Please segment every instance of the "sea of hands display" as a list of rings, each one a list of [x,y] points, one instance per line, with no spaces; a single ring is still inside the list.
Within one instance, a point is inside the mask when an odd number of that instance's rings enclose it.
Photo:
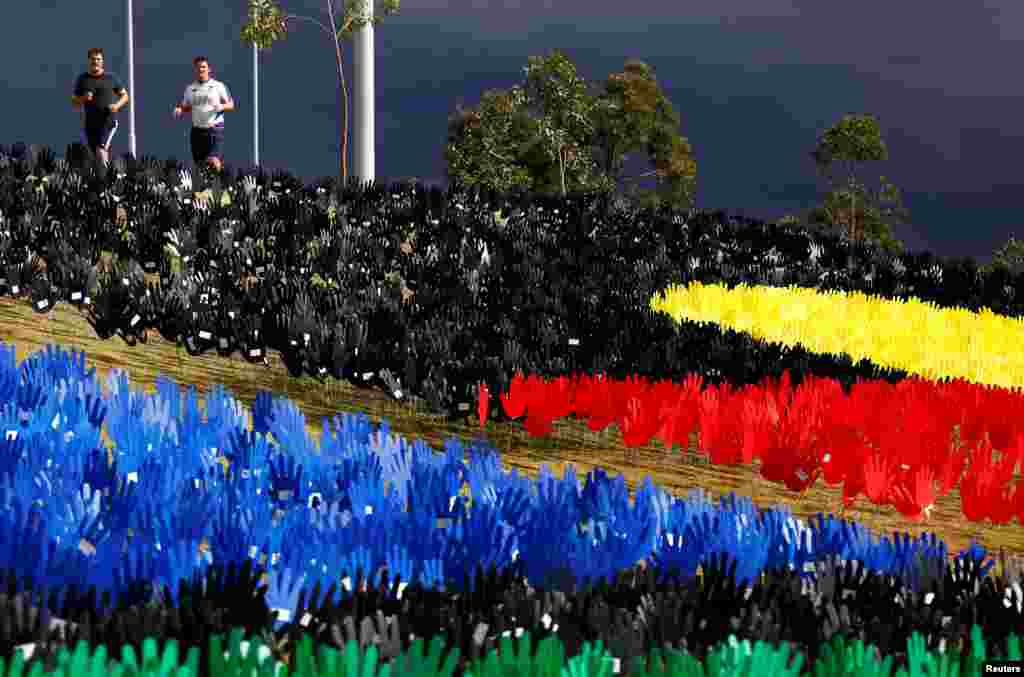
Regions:
[[[344,204],[334,204],[337,237],[332,238],[329,229],[317,230],[309,221],[295,220],[296,209],[301,203],[292,192],[294,185],[268,191],[266,205],[284,207],[277,214],[264,212],[263,217],[249,232],[257,238],[237,237],[242,231],[221,216],[218,226],[229,229],[232,236],[227,243],[215,237],[216,229],[208,222],[221,203],[216,200],[194,200],[192,176],[186,171],[178,175],[180,188],[175,191],[181,203],[179,211],[171,210],[172,222],[186,224],[169,230],[165,243],[173,248],[170,253],[180,259],[185,268],[175,272],[161,255],[160,227],[148,231],[139,225],[154,225],[158,211],[153,203],[132,212],[132,228],[117,231],[113,223],[101,224],[85,239],[73,252],[66,242],[55,246],[53,241],[34,249],[28,244],[38,244],[39,234],[59,235],[52,222],[46,224],[39,211],[30,211],[24,220],[12,219],[5,222],[6,232],[0,242],[0,260],[6,273],[0,289],[9,295],[29,295],[36,311],[45,312],[59,300],[80,305],[86,309],[98,333],[109,336],[119,333],[127,340],[145,340],[145,328],[155,328],[173,338],[185,336],[185,345],[190,351],[199,352],[208,349],[248,349],[243,354],[261,359],[274,338],[288,353],[289,347],[302,359],[291,356],[290,368],[322,376],[334,366],[342,377],[354,377],[354,381],[382,384],[391,392],[413,392],[414,388],[394,381],[389,383],[384,373],[394,374],[381,364],[390,361],[384,351],[374,353],[373,346],[388,343],[380,338],[392,338],[391,345],[403,345],[402,334],[390,331],[386,320],[421,312],[438,314],[464,332],[474,309],[478,312],[477,326],[488,320],[506,332],[504,336],[484,336],[491,341],[470,344],[476,349],[481,345],[503,348],[506,365],[529,366],[529,354],[534,353],[537,365],[548,364],[564,370],[574,363],[599,362],[602,356],[593,334],[595,326],[588,335],[584,327],[567,327],[567,313],[542,314],[540,322],[529,323],[528,318],[538,315],[527,304],[543,305],[545,298],[529,298],[522,288],[543,289],[565,292],[564,278],[569,277],[563,270],[557,277],[563,284],[553,284],[543,256],[529,257],[538,251],[551,256],[563,249],[558,235],[566,228],[535,228],[513,214],[503,223],[489,219],[490,207],[443,208],[440,202],[429,203],[439,210],[429,214],[421,209],[416,220],[416,246],[405,260],[413,265],[398,266],[403,283],[416,288],[415,302],[411,303],[393,294],[384,294],[388,261],[381,262],[380,251],[387,245],[394,247],[401,233],[393,224],[406,222],[398,217],[389,224],[372,209],[360,210]],[[630,280],[639,282],[641,291],[631,298],[638,302],[644,293],[670,278],[662,267],[669,262],[668,250],[680,243],[664,240],[652,249],[649,262],[638,267],[635,252],[631,258],[629,247],[649,248],[649,244],[636,226],[635,214],[627,213],[630,229],[617,233],[609,210],[600,220],[584,212],[578,221],[587,225],[568,235],[578,238],[584,234],[594,238],[595,248],[586,264],[576,263],[581,274],[575,277],[581,291],[576,297],[577,306],[613,315],[613,322],[623,318],[609,302],[613,296],[620,305],[629,300]],[[427,322],[426,336],[408,330],[404,343],[407,354],[420,352],[412,358],[413,375],[418,367],[430,375],[421,381],[444,393],[445,385],[465,378],[463,393],[449,392],[447,398],[435,392],[433,404],[456,415],[467,413],[458,406],[471,402],[481,365],[494,364],[484,360],[473,363],[458,345],[480,338],[445,330],[446,322]],[[221,322],[224,316],[233,321],[247,316],[241,309],[249,310],[244,298],[237,298],[238,289],[229,284],[241,270],[254,276],[264,275],[265,287],[283,287],[286,292],[267,292],[277,303],[260,308],[294,308],[291,314],[274,314],[271,321],[248,327],[249,332],[233,333],[230,328],[246,322]],[[609,353],[621,360],[632,356],[626,346],[643,353],[643,338],[667,340],[671,337],[657,321],[643,314],[641,324],[635,315],[622,325],[634,332],[608,339]],[[747,359],[740,363],[739,376],[750,379],[767,370],[770,360],[783,356],[753,349],[739,341],[730,342],[695,331],[686,338],[713,345],[719,355],[733,350]],[[170,290],[144,284],[143,267],[134,262],[115,264],[110,279],[97,276],[92,265],[99,257],[101,236],[109,236],[106,241],[128,258],[154,263],[153,269],[160,272],[162,281],[175,281]],[[691,245],[686,251],[691,257],[712,262],[715,267],[731,265],[723,261],[728,248],[702,249],[691,241],[701,242],[701,234],[713,233],[719,239],[730,234],[728,225],[699,215],[688,220]],[[297,230],[319,240],[321,248],[333,252],[328,256],[302,258],[302,248],[288,247],[289,230],[272,221],[287,214]],[[811,356],[790,353],[785,356],[799,372],[826,366],[848,378],[853,374],[878,374],[863,366],[836,364],[821,360],[815,365]],[[338,347],[339,342],[352,348],[351,354],[326,366],[310,359],[310,347],[318,341]],[[99,202],[106,211],[120,201],[115,188],[126,178],[124,168],[115,161],[112,185],[91,184],[99,196]],[[321,265],[322,279],[330,279],[337,287],[333,296],[310,285],[274,273],[277,269],[297,272],[301,281],[314,267],[314,263]],[[795,256],[789,257],[784,245],[781,252],[774,250],[771,256],[773,267],[781,267],[789,274],[808,276],[822,273],[799,266],[786,267],[786,263],[801,260]],[[85,188],[89,183],[63,173],[59,167],[53,183],[65,182],[66,190]],[[342,331],[329,331],[316,335],[317,325],[331,327],[330,320],[354,316],[353,322]],[[47,271],[44,275],[28,263],[26,253],[46,251]],[[383,307],[372,303],[374,296],[379,299],[391,296],[385,318],[372,322],[362,321]],[[519,323],[508,319],[508,309],[518,307],[530,330],[520,333],[511,330]],[[452,357],[448,371],[437,372],[439,359],[425,360],[420,357],[425,346],[433,357]],[[247,177],[241,182],[243,195],[251,197],[261,189],[255,177]],[[261,354],[254,356],[245,340],[256,332],[262,332]],[[539,222],[545,220],[544,207],[543,203],[521,209]],[[487,290],[510,289],[511,303],[499,303]],[[273,238],[285,246],[259,250],[255,243],[258,238]],[[577,333],[577,345],[563,344],[556,339],[571,329]],[[602,293],[597,285],[601,279],[607,289],[609,279],[624,280],[624,285]],[[166,194],[166,186],[154,181],[148,184],[154,197]],[[316,191],[307,204],[318,202],[327,208],[324,192]],[[191,324],[173,316],[184,315],[184,309],[196,310]],[[249,200],[249,217],[260,214],[262,207]],[[356,270],[337,263],[361,263],[363,277],[358,277]],[[361,308],[350,302],[351,296],[365,300],[369,306]],[[328,316],[329,322],[315,323],[317,310]],[[469,218],[475,218],[476,224],[487,227],[466,228]],[[403,195],[395,195],[395,205],[401,210]],[[323,262],[335,260],[334,270],[323,267]],[[406,193],[405,201],[415,203],[416,197]],[[403,375],[408,377],[410,363],[407,358]],[[542,340],[529,343],[528,338],[531,333]],[[436,289],[451,290],[449,295],[437,294]],[[689,271],[700,274],[700,262]],[[364,222],[364,217],[377,218],[377,223]],[[824,254],[822,242],[812,243]],[[706,371],[707,364],[690,363]],[[402,373],[401,365],[390,364],[397,372]],[[550,365],[537,371],[552,373]],[[445,226],[432,230],[431,224],[440,225],[443,220]],[[198,246],[204,238],[211,247]],[[496,398],[501,389],[496,387],[491,390]],[[283,252],[286,256],[276,259],[275,252]],[[202,327],[215,327],[217,332],[207,331]],[[590,279],[585,272],[597,270]],[[565,301],[555,309],[564,311]],[[597,237],[604,230],[606,241]],[[367,289],[371,292],[360,296],[359,291]],[[220,341],[223,337],[229,341],[226,347]],[[511,261],[518,256],[517,269]],[[417,379],[408,379],[407,384],[415,384]],[[134,251],[128,250],[126,242],[132,244]],[[566,214],[570,223],[574,214]],[[641,353],[639,363],[643,365],[644,357]],[[848,281],[857,279],[854,272]],[[468,360],[459,365],[458,358]],[[370,367],[378,370],[361,371]]]
[[[567,228],[516,233],[516,226],[529,226],[513,217],[482,233],[461,226],[453,233],[443,225],[429,240],[430,209],[420,215],[420,245],[416,251],[402,247],[397,263],[385,249],[401,236],[382,227],[362,230],[343,215],[335,233],[319,228],[314,255],[302,242],[317,231],[308,224],[289,248],[287,228],[261,226],[277,215],[258,214],[256,177],[247,176],[239,183],[249,200],[248,217],[264,217],[255,227],[219,216],[219,228],[209,225],[211,204],[224,206],[224,200],[196,199],[191,225],[161,229],[153,204],[143,205],[132,220],[133,229],[121,227],[114,245],[128,263],[116,268],[103,293],[91,264],[101,246],[94,240],[91,252],[80,249],[69,265],[63,251],[52,257],[53,274],[8,287],[32,294],[35,308],[53,308],[53,294],[70,293],[70,300],[84,305],[100,337],[119,334],[129,341],[145,340],[147,328],[157,328],[168,340],[181,340],[192,355],[213,348],[226,355],[238,349],[249,360],[264,360],[267,348],[281,349],[291,373],[344,378],[362,385],[382,385],[394,398],[415,397],[426,389],[433,408],[457,416],[468,414],[475,400],[481,411],[508,412],[497,400],[514,384],[508,374],[529,370],[529,357],[541,354],[532,373],[564,373],[569,363],[581,370],[651,374],[650,354],[633,362],[641,368],[629,370],[628,357],[615,344],[631,346],[631,353],[666,343],[651,332],[651,341],[642,345],[627,334],[638,318],[658,330],[658,318],[633,311],[646,295],[659,288],[672,261],[656,248],[647,251],[651,258],[638,266],[623,255],[622,237],[596,242],[589,256],[579,256],[559,275],[546,276],[551,257],[573,255],[550,236]],[[907,375],[890,371],[789,351],[783,356],[738,342],[732,349],[747,359],[730,374],[697,360],[667,366],[663,374],[699,375],[706,382],[757,383],[759,376],[789,373],[799,382],[803,372],[840,375],[845,387],[857,376],[879,376],[896,382]],[[782,253],[774,244],[765,256],[776,284],[781,270],[804,281],[850,284],[828,266],[787,266]],[[617,289],[595,289],[608,279],[635,279],[640,276],[625,304]],[[547,276],[557,285],[547,299],[522,293],[525,286],[542,282]],[[464,275],[437,275],[438,283],[416,292],[446,260],[457,265]],[[188,206],[193,185],[190,173],[181,171],[177,199]],[[699,279],[699,247],[690,246],[685,254],[690,274]],[[141,269],[160,272],[163,285],[149,286],[132,256],[146,260]],[[680,358],[696,337],[676,332],[674,357]],[[337,203],[324,201],[324,187],[314,193],[319,206],[328,208],[329,224],[335,223]],[[826,255],[825,242],[808,242],[812,263]],[[725,272],[732,268],[720,250],[707,253]],[[545,255],[530,257],[522,243],[533,238]],[[925,260],[918,266],[941,281],[943,270]],[[699,232],[699,220],[691,215],[691,241],[707,238]],[[465,354],[469,345],[490,347],[490,356]],[[100,197],[107,212],[117,192],[104,190]],[[897,275],[907,275],[908,268],[898,258],[890,262]],[[594,227],[576,231],[592,239],[600,228],[592,218]],[[164,195],[164,184],[149,181],[150,193]],[[400,303],[394,293],[396,285],[380,283],[380,279],[400,280]],[[38,272],[29,262],[21,266],[22,278]],[[631,307],[615,321],[613,308],[631,303]],[[409,201],[409,193],[392,193],[397,205]],[[259,243],[273,242],[275,253],[254,245],[253,233]],[[170,270],[171,256],[185,264],[182,271]],[[426,332],[416,332],[415,320],[426,317]],[[301,207],[301,198],[281,208],[280,213]],[[613,318],[602,325],[590,319],[599,313]],[[117,177],[124,178],[123,159],[113,167]],[[721,240],[721,225],[712,221],[710,231]],[[534,332],[515,331],[522,322],[537,328]],[[374,286],[385,307],[373,307]],[[267,203],[278,206],[278,195],[270,189]],[[167,211],[179,222],[175,200]],[[363,267],[361,280],[352,274],[355,264]],[[722,339],[715,336],[712,347],[721,353]],[[494,369],[495,352],[502,358],[503,368]],[[517,312],[520,322],[509,322],[509,309]],[[315,287],[306,276],[313,272],[312,280],[331,281]],[[512,289],[511,298],[500,298],[501,289]],[[1003,284],[1002,293],[1013,297],[1013,288]],[[544,210],[542,205],[529,216],[537,219]],[[528,429],[539,413],[535,410],[527,420]],[[439,357],[464,357],[468,364]],[[431,287],[453,293],[432,295]],[[369,300],[371,308],[358,308],[358,302]],[[445,313],[451,321],[444,323],[435,315]],[[870,281],[878,272],[872,259]],[[542,340],[527,343],[532,334]]]

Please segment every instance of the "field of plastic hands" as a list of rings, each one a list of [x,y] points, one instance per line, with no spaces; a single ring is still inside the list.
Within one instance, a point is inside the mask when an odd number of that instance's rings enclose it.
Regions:
[[[573,414],[597,432],[616,422],[626,447],[640,447],[656,437],[670,449],[677,444],[686,450],[689,432],[699,431],[700,447],[714,464],[749,464],[760,458],[762,477],[802,492],[820,478],[832,486],[843,484],[843,501],[848,506],[863,494],[876,505],[890,505],[915,521],[926,517],[936,501],[959,484],[963,514],[968,521],[1005,524],[1015,517],[1024,525],[1024,486],[1009,486],[1016,466],[1024,460],[1024,434],[1017,422],[1024,421],[1024,396],[1016,392],[958,381],[938,383],[912,378],[894,385],[881,381],[856,383],[848,396],[832,379],[809,378],[794,388],[785,374],[781,380],[738,389],[704,384],[698,375],[680,384],[664,381],[651,383],[642,378],[620,381],[586,375],[548,380],[516,374],[507,393],[499,394],[503,409],[510,418],[525,417],[525,427],[532,436],[549,435],[553,421]],[[487,417],[487,397],[479,397],[478,411],[481,422]],[[961,443],[953,449],[954,428]],[[993,448],[1002,452],[998,461],[993,458]]]
[[[260,392],[252,408],[252,432],[243,408],[219,386],[207,393],[205,412],[200,412],[194,388],[183,399],[177,384],[158,376],[155,395],[131,391],[126,373],[110,373],[105,395],[83,355],[50,348],[17,365],[13,348],[0,343],[0,430],[7,431],[0,446],[19,453],[0,454],[7,486],[23,507],[42,499],[43,528],[56,542],[81,543],[71,559],[28,561],[18,538],[0,546],[0,566],[37,578],[111,589],[122,555],[119,538],[98,525],[100,493],[110,489],[110,504],[103,509],[113,525],[150,524],[151,548],[134,548],[168,582],[187,578],[198,564],[193,557],[203,533],[209,534],[209,552],[224,558],[259,556],[244,543],[269,556],[281,556],[278,566],[319,581],[321,561],[332,571],[375,571],[384,562],[405,581],[460,581],[480,564],[504,567],[520,553],[528,580],[541,580],[560,567],[569,567],[580,580],[611,575],[649,557],[652,565],[690,575],[709,553],[728,552],[738,561],[737,580],[749,580],[767,568],[792,565],[800,569],[821,557],[838,556],[902,576],[918,554],[944,561],[948,550],[935,536],[892,540],[870,536],[862,525],[819,516],[816,524],[804,525],[780,508],[758,512],[749,498],[723,497],[716,508],[701,496],[677,499],[645,479],[630,507],[625,481],[598,471],[588,474],[582,492],[571,469],[559,480],[544,467],[537,482],[502,470],[499,455],[487,444],[473,444],[467,450],[454,438],[447,441],[443,458],[418,439],[410,445],[390,435],[385,423],[377,432],[366,417],[336,417],[317,445],[307,434],[305,418],[292,401]],[[283,531],[272,528],[273,509],[310,505],[317,494],[329,517],[351,501],[350,527],[323,543],[306,519]],[[0,532],[38,539],[26,509],[0,512]],[[293,609],[296,593],[273,576],[267,599],[272,608]],[[608,519],[613,514],[616,535],[576,534],[576,525]],[[474,507],[464,528],[438,527],[464,512],[463,482],[468,483]],[[97,457],[101,424],[114,445],[116,467]],[[338,480],[332,480],[328,460],[343,462]],[[964,553],[980,562],[985,553],[975,545]],[[226,461],[239,472],[220,472],[219,462]],[[509,522],[512,536],[499,528],[498,519]],[[60,449],[60,463],[52,463],[53,449]],[[153,548],[162,541],[176,547]],[[93,489],[83,494],[83,481]]]

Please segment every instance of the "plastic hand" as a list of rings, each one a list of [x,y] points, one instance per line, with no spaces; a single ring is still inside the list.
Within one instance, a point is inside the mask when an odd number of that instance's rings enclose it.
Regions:
[[[395,544],[387,554],[386,562],[389,580],[389,585],[393,585],[396,579],[400,577],[402,583],[407,584],[410,580],[412,576],[412,563],[407,550]]]
[[[77,493],[72,496],[71,500],[67,506],[69,516],[74,523],[81,523],[87,519],[94,519],[99,515],[101,507],[101,499],[102,493],[98,490],[94,491],[89,485],[83,485],[82,489]]]
[[[364,617],[357,632],[353,616],[349,615],[343,618],[340,629],[337,624],[331,627],[332,638],[342,646],[351,641],[357,642],[362,649],[371,646],[377,646],[381,658],[388,659],[395,657],[401,652],[401,641],[398,634],[398,625],[397,618],[393,616],[385,618],[379,609],[373,617]],[[344,634],[340,631],[344,628]]]
[[[179,175],[181,187],[187,191],[191,190],[192,186],[192,178],[189,170],[185,169],[180,171]]]
[[[158,579],[158,583],[164,584],[171,593],[172,598],[176,601],[180,583],[191,579],[197,571],[204,571],[209,561],[199,555],[198,540],[180,540],[175,543],[162,544],[161,573]]]
[[[247,196],[256,191],[257,191],[258,187],[255,178],[251,176],[244,177],[242,182],[244,191]]]
[[[443,564],[440,559],[436,558],[422,561],[419,573],[419,580],[425,589],[440,588],[444,585],[443,568]]]
[[[926,647],[924,638],[918,633],[914,632],[908,640],[907,645],[907,653],[906,657],[910,674],[935,674],[933,657],[928,654]]]
[[[299,593],[307,578],[304,573],[297,578],[291,568],[287,568],[282,571],[278,571],[276,575],[271,575],[266,597],[267,606],[272,610],[277,611],[277,617],[275,621],[275,626],[290,622],[298,604]]]

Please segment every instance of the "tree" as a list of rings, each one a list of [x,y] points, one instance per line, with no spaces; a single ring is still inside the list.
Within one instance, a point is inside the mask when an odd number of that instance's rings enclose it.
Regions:
[[[605,92],[596,108],[598,133],[597,138],[599,167],[607,175],[633,183],[625,189],[639,205],[655,207],[665,205],[687,209],[695,204],[696,166],[689,140],[679,134],[680,118],[657,84],[652,68],[639,60],[628,60],[622,72],[611,75],[605,83]],[[622,178],[622,165],[625,154],[643,148],[655,169],[635,177]],[[638,180],[648,176],[657,176],[655,189],[640,190]]]
[[[688,140],[679,135],[679,118],[655,81],[652,69],[641,61],[627,61],[623,72],[610,75],[603,92],[579,78],[572,63],[558,49],[546,58],[530,57],[525,87],[516,86],[507,91],[485,91],[476,110],[459,108],[449,120],[448,141],[445,154],[448,176],[469,185],[480,184],[504,192],[516,185],[541,194],[587,191],[613,192],[619,187],[638,204],[655,206],[666,203],[684,209],[693,206],[696,166]],[[644,150],[656,169],[634,177],[623,176],[623,162],[627,153]],[[648,176],[657,176],[656,189],[643,191],[631,183]]]
[[[1024,241],[1016,240],[1012,235],[1002,246],[993,252],[993,259],[990,265],[980,267],[984,271],[990,271],[998,268],[1002,268],[1007,270],[1014,274],[1019,274],[1024,272]]]
[[[909,218],[909,211],[902,207],[900,191],[883,176],[879,178],[880,188],[874,192],[857,179],[858,164],[888,159],[888,155],[877,120],[873,116],[847,114],[823,134],[811,155],[818,170],[833,187],[826,195],[824,204],[812,210],[809,216],[810,223],[840,229],[851,241],[872,241],[890,252],[902,251],[902,245],[892,234],[891,225]],[[833,171],[833,166],[838,163],[844,164],[847,171],[838,177]]]
[[[334,42],[342,97],[342,110],[340,136],[340,171],[343,183],[347,180],[348,102],[348,98],[339,39],[350,39],[356,31],[369,24],[378,24],[382,19],[374,4],[373,18],[367,21],[367,13],[363,11],[366,2],[376,2],[376,0],[345,0],[345,11],[341,19],[341,28],[337,29],[334,17],[334,0],[325,0],[332,30],[315,19],[285,13],[271,0],[249,0],[249,22],[243,26],[241,33],[243,41],[256,45],[261,49],[267,49],[275,42],[285,37],[289,21],[301,19],[315,23],[331,36]],[[382,14],[386,16],[397,12],[400,6],[400,0],[382,0]]]

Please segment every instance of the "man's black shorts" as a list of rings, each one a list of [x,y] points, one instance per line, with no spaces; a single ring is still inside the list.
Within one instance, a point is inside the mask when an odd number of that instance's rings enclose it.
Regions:
[[[193,127],[191,131],[191,147],[194,163],[199,164],[204,162],[211,157],[221,157],[220,149],[223,142],[223,136],[224,132],[223,128],[214,127],[210,128],[203,128]]]
[[[99,147],[109,151],[110,144],[118,127],[116,119],[109,119],[106,123],[101,126],[94,126],[86,125],[83,130],[83,142],[89,149],[94,150]]]

